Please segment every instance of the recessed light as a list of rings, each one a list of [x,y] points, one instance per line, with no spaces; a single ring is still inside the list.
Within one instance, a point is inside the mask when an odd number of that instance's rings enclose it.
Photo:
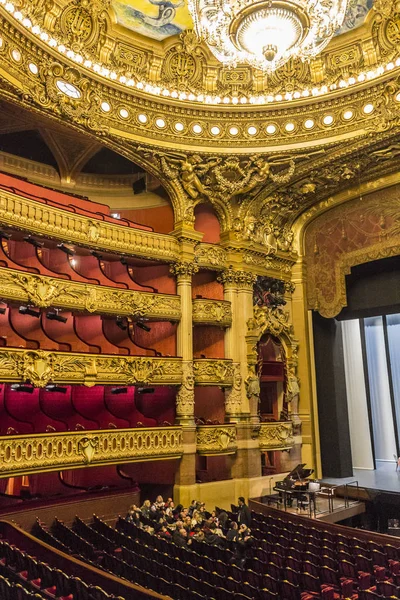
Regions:
[[[234,136],[238,135],[239,131],[240,130],[236,127],[231,127],[229,130],[230,135]]]
[[[349,120],[353,117],[353,113],[354,114],[352,110],[347,110],[343,113],[343,117],[345,120]]]
[[[220,131],[220,128],[217,126],[212,126],[210,132],[211,130],[211,134],[215,136],[219,135]]]
[[[37,75],[38,73],[38,68],[36,64],[34,63],[29,63],[28,67],[32,74]]]
[[[180,122],[176,122],[174,125],[175,130],[179,132],[183,131],[184,129],[184,124]]]
[[[324,124],[329,126],[330,125],[334,122],[334,117],[331,115],[327,115],[323,118],[323,122]]]
[[[101,104],[101,109],[105,112],[109,112],[111,108],[110,104],[107,102],[103,101]]]
[[[129,116],[129,111],[127,109],[123,108],[121,108],[119,112],[120,116],[125,119],[127,119]]]
[[[139,114],[138,117],[138,121],[142,124],[146,124],[148,120],[148,119],[147,115],[143,114]]]
[[[162,128],[164,128],[166,125],[165,120],[161,118],[157,118],[155,122],[157,127]]]
[[[397,94],[395,98],[397,102],[400,102],[400,92],[398,93]]]
[[[272,124],[268,124],[266,128],[266,132],[270,135],[273,135],[276,131],[276,126]]]
[[[291,122],[289,122],[285,124],[285,130],[288,132],[292,132],[295,128],[295,124]]]
[[[371,114],[374,110],[374,105],[370,103],[368,104],[366,104],[363,108],[363,112],[366,114]]]
[[[314,120],[312,119],[307,119],[304,123],[304,127],[307,129],[311,129],[314,125]]]
[[[193,125],[192,129],[195,134],[201,134],[203,130],[203,129],[200,124],[197,124]]]
[[[247,131],[249,135],[256,135],[257,131],[257,128],[253,126],[249,126],[251,127],[248,127]]]

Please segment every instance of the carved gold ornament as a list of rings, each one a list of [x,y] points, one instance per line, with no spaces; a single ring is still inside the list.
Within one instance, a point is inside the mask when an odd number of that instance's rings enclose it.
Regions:
[[[233,385],[225,390],[225,410],[226,414],[232,417],[236,416],[240,414],[242,409],[242,378],[241,374],[240,363],[233,363]]]
[[[196,385],[217,385],[223,387],[228,387],[232,386],[233,382],[234,368],[231,359],[195,359],[193,362],[193,368]]]
[[[132,290],[125,290],[90,284],[86,284],[23,272],[0,267],[0,298],[30,303],[36,306],[46,308],[51,306],[73,310],[87,311],[91,313],[129,315],[140,317],[179,320],[181,315],[180,300],[178,296],[151,293]]]
[[[205,299],[194,299],[192,303],[193,308],[192,315],[194,323],[200,324],[220,325],[218,326],[226,327],[230,326],[232,322],[232,314],[230,302]]]
[[[108,355],[74,354],[41,350],[0,349],[0,380],[7,382],[31,382],[34,386],[43,388],[50,382],[54,383],[94,385],[121,384],[132,384],[177,385],[181,384],[182,372],[181,358],[163,358],[125,357]]]
[[[172,427],[123,429],[103,431],[65,432],[47,434],[11,435],[0,438],[0,478],[17,476],[21,475],[111,464],[128,463],[138,461],[180,457],[183,453],[182,432],[179,426]]]
[[[176,412],[178,419],[188,420],[192,420],[194,416],[194,407],[195,403],[194,396],[194,389],[195,381],[193,367],[193,363],[189,361],[184,361],[182,364],[182,384],[178,390],[176,397]]]
[[[286,450],[292,448],[294,445],[293,430],[293,423],[289,421],[290,422],[280,422],[260,423],[260,427],[258,437],[260,450],[264,451],[275,450]]]
[[[236,436],[236,425],[207,425],[205,426],[197,426],[196,431],[196,451],[200,454],[206,455],[227,454],[231,454],[237,451]]]

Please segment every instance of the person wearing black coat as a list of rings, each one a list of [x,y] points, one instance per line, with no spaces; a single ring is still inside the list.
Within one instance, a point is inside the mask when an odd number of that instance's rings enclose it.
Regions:
[[[251,513],[249,508],[245,503],[244,497],[239,497],[238,502],[238,524],[241,525],[243,524],[250,528],[251,525]]]

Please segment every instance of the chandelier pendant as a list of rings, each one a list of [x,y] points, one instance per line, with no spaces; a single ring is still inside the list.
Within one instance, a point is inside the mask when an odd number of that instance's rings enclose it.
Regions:
[[[263,0],[259,1],[249,0],[187,0],[198,37],[203,39],[215,57],[227,67],[234,67],[239,64],[247,64],[268,73],[273,72],[293,57],[297,57],[304,61],[309,60],[321,52],[344,21],[348,0]]]

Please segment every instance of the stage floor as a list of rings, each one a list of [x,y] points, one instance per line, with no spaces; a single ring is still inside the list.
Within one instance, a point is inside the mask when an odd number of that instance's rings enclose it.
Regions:
[[[341,478],[322,478],[320,482],[333,485],[342,485],[351,483],[357,481],[359,487],[364,488],[390,492],[400,493],[400,468],[396,473],[396,464],[394,461],[390,462],[385,462],[377,461],[377,468],[374,470],[358,469],[353,469],[353,477]]]

